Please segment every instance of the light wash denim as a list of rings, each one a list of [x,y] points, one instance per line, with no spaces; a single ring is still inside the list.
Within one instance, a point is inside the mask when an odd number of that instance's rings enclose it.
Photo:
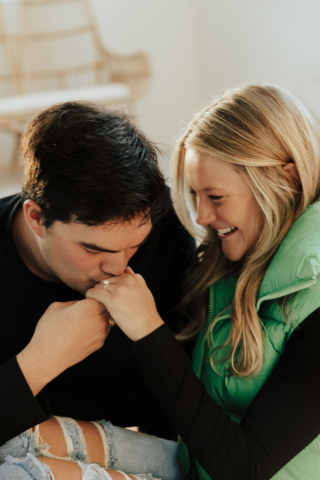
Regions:
[[[4,463],[6,456],[10,455],[16,458],[26,457],[26,453],[30,453],[37,457],[63,458],[61,457],[57,457],[49,452],[49,446],[46,444],[40,443],[39,432],[39,426],[36,426],[34,434],[31,428],[9,441],[0,448],[0,464]],[[63,417],[55,417],[62,429],[65,438],[67,450],[67,455],[63,459],[71,461],[82,461],[86,464],[88,461],[88,454],[84,437],[83,436],[82,430],[74,419]]]
[[[162,480],[181,480],[182,478],[177,458],[177,443],[141,433],[135,432],[114,426],[109,422],[102,420],[100,422],[107,434],[107,441],[109,446],[110,458],[108,467],[114,470],[121,470],[128,474],[138,475],[143,474],[150,474]]]
[[[98,423],[107,434],[105,439],[108,449],[105,468],[122,471],[128,474],[134,475],[141,480],[152,480],[156,479],[167,480],[181,480],[182,478],[176,455],[177,443],[114,426],[109,422],[102,420]],[[0,480],[55,480],[49,467],[39,461],[36,457],[54,456],[48,453],[48,445],[44,444],[37,446],[32,431],[28,430],[8,442],[0,448]],[[67,455],[65,459],[75,461],[81,466],[83,480],[91,480],[112,479],[102,467],[98,466],[87,465],[88,461],[86,446],[79,434],[79,429],[73,427],[75,422],[70,419],[64,419],[68,426],[68,432],[64,428],[64,432],[72,441],[72,447],[67,445]]]

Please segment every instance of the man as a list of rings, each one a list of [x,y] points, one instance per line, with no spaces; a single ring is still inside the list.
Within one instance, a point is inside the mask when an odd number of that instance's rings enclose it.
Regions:
[[[109,316],[100,303],[84,297],[86,290],[106,278],[123,273],[127,265],[143,276],[152,292],[160,315],[173,329],[177,328],[177,315],[174,309],[179,300],[179,292],[192,258],[194,243],[173,212],[167,188],[157,163],[155,146],[124,116],[102,110],[96,106],[82,102],[55,105],[42,113],[31,122],[22,139],[22,150],[25,166],[22,194],[0,199],[0,281],[1,303],[0,342],[0,445],[25,430],[48,419],[51,414],[85,420],[106,418],[118,426],[147,425],[159,422],[163,417],[162,409],[145,384],[131,354],[130,341],[117,326],[110,327]]]

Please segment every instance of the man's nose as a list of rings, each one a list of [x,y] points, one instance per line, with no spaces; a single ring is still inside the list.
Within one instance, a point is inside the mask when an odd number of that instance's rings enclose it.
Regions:
[[[109,254],[108,258],[104,261],[101,263],[100,267],[103,272],[107,274],[111,274],[117,276],[123,274],[129,260],[127,256],[125,251],[121,251],[113,254]]]
[[[205,200],[200,200],[198,203],[196,222],[200,225],[204,226],[214,222],[218,219],[218,215],[216,213],[214,205],[207,199]]]

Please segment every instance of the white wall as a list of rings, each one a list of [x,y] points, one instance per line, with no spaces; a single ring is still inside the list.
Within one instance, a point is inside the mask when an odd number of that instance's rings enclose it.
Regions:
[[[92,5],[103,41],[106,47],[117,53],[129,53],[137,51],[146,52],[151,58],[153,74],[149,89],[145,95],[136,105],[137,119],[152,140],[156,142],[165,153],[160,160],[163,169],[168,173],[168,159],[172,151],[173,137],[177,136],[181,130],[181,120],[187,122],[195,110],[199,109],[200,71],[198,60],[196,23],[194,19],[196,10],[197,0],[127,0],[91,0]],[[0,162],[4,163],[9,160],[12,150],[12,140],[9,136],[0,133]],[[7,181],[3,174],[0,177],[0,196],[7,183],[12,184],[12,177]],[[20,181],[20,176],[15,185],[6,187],[6,194],[11,189],[15,190]]]
[[[150,55],[153,67],[153,76],[148,93],[137,103],[137,111],[141,125],[153,140],[158,143],[169,156],[172,150],[173,140],[200,107],[222,90],[244,82],[265,81],[283,86],[297,95],[320,120],[320,113],[320,4],[319,0],[128,0],[91,0],[104,43],[111,50],[121,53],[144,51]],[[0,162],[8,160],[11,150],[11,140],[0,135]],[[0,196],[3,184],[8,189],[9,182],[0,175]],[[168,172],[168,157],[160,159],[164,170]]]
[[[283,86],[299,97],[316,116],[320,119],[320,30],[319,26],[320,12],[320,4],[319,0],[204,0],[199,0],[200,12],[197,26],[200,42],[202,81],[202,89],[208,99],[217,94],[223,89],[232,87],[242,82],[263,81]]]
[[[200,82],[201,78],[197,44],[197,24],[195,20],[197,0],[92,0],[93,5],[105,45],[110,49],[116,52],[122,53],[138,51],[144,51],[151,57],[153,72],[153,78],[148,92],[145,96],[137,105],[137,111],[141,124],[152,140],[156,141],[167,154],[171,153],[173,139],[181,130],[181,121],[188,121],[194,111],[199,108],[200,100]],[[162,159],[162,166],[167,170],[167,161]]]

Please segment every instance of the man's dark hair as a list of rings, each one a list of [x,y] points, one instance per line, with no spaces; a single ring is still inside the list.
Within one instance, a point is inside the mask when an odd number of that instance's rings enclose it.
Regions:
[[[153,224],[168,210],[170,203],[168,189],[157,162],[157,149],[124,113],[108,111],[99,106],[86,102],[69,102],[55,105],[41,113],[29,124],[21,140],[21,150],[25,163],[25,170],[22,191],[22,201],[31,199],[38,203],[42,210],[42,223],[48,228],[57,220],[66,223],[73,220],[90,226],[99,225],[112,221],[130,221],[138,214],[143,214],[143,222],[150,218]]]

